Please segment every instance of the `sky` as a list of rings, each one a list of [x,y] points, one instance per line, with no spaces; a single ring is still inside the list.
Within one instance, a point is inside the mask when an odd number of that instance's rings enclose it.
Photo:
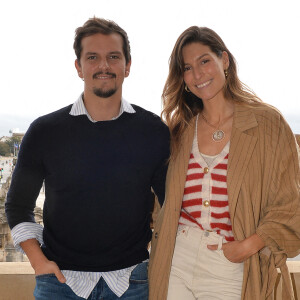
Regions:
[[[300,107],[299,82],[300,60],[299,56],[300,42],[300,6],[297,0],[278,1],[274,0],[254,0],[250,1],[238,0],[180,0],[145,1],[121,0],[71,0],[54,0],[50,1],[36,0],[0,1],[0,33],[1,40],[0,53],[1,61],[0,84],[1,97],[0,104],[0,136],[9,136],[9,129],[24,132],[35,118],[74,103],[83,90],[83,83],[78,76],[74,66],[75,56],[73,49],[75,29],[83,24],[88,19],[94,16],[113,20],[121,26],[128,34],[131,46],[132,60],[130,75],[123,83],[123,97],[130,102],[141,106],[157,114],[161,112],[161,94],[168,72],[168,61],[176,39],[185,29],[193,25],[210,27],[218,33],[236,59],[240,79],[252,89],[264,101],[278,108],[287,120],[295,133],[300,133]]]

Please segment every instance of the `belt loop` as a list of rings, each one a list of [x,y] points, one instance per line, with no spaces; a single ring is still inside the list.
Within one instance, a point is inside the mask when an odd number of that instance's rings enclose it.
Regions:
[[[190,226],[185,226],[184,230],[185,230],[184,234],[185,232],[185,236],[188,236],[188,232],[190,228]]]
[[[218,248],[217,250],[221,250],[222,249],[223,241],[223,236],[220,235],[219,237]]]
[[[181,227],[178,228],[178,232],[180,232],[186,236],[188,235],[189,227],[190,226],[182,225],[178,225]]]

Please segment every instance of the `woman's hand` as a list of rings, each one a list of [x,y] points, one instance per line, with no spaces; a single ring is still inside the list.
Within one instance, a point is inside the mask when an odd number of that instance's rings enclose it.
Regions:
[[[234,263],[239,263],[243,262],[251,256],[256,253],[265,246],[264,242],[257,234],[253,234],[253,235],[249,237],[242,241],[236,241],[225,243],[223,244],[221,249],[222,249],[225,257],[230,261]],[[211,250],[216,250],[218,249],[218,245],[207,245],[207,248]]]

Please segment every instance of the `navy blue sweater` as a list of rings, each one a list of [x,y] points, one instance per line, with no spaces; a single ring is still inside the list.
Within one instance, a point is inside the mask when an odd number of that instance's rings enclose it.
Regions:
[[[6,214],[11,228],[22,222],[34,222],[33,209],[42,184],[45,179],[44,228],[43,235],[44,243],[42,249],[47,258],[56,262],[61,269],[83,271],[111,271],[131,266],[148,258],[147,245],[151,238],[150,221],[150,213],[152,202],[151,186],[162,205],[164,197],[167,162],[169,154],[169,130],[156,115],[133,104],[136,113],[130,114],[125,112],[116,120],[92,123],[85,115],[79,116],[69,116],[71,105],[58,111],[39,118],[32,123],[23,140],[6,202]]]

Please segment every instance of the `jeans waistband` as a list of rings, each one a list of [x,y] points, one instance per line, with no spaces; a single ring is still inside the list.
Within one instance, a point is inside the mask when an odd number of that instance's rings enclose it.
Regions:
[[[200,241],[200,240],[206,244],[218,244],[218,250],[222,249],[222,244],[226,242],[225,238],[222,236],[216,233],[215,231],[203,230],[201,228],[193,227],[185,225],[178,225],[177,235],[182,234],[184,234]]]

